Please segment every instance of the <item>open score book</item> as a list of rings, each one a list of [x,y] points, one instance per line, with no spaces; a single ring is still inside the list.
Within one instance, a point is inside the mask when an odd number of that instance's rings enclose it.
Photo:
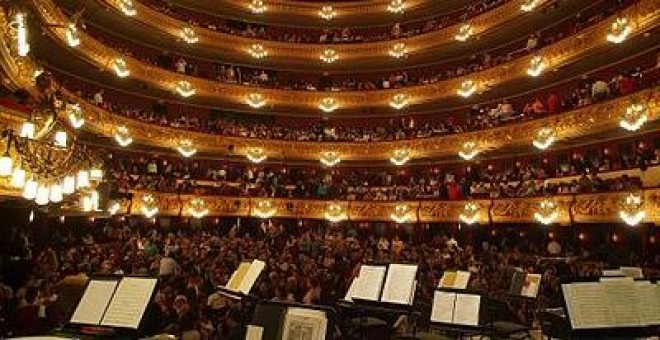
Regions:
[[[226,288],[232,291],[240,292],[244,294],[249,294],[250,290],[265,267],[264,261],[256,260],[242,262],[232,275],[225,287]]]

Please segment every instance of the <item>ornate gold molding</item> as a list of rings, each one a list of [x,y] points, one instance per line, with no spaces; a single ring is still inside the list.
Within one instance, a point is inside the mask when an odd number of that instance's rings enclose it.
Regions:
[[[533,56],[522,57],[496,67],[464,76],[427,85],[414,86],[398,89],[365,91],[321,92],[295,91],[276,89],[259,89],[239,85],[227,84],[180,74],[143,63],[136,59],[125,56],[81,32],[80,35],[81,45],[76,48],[84,58],[98,67],[110,70],[115,60],[121,57],[126,63],[132,77],[162,89],[174,91],[180,81],[189,82],[196,91],[196,95],[211,98],[243,103],[249,93],[258,91],[269,105],[283,105],[316,109],[324,98],[331,96],[335,99],[340,109],[359,108],[369,106],[388,106],[393,96],[405,92],[411,105],[456,96],[456,90],[466,81],[471,80],[475,82],[479,91],[509,81],[527,76],[527,70]],[[608,43],[605,37],[613,19],[619,16],[626,16],[633,25],[633,35],[642,33],[658,24],[660,17],[659,5],[653,0],[641,0],[637,4],[581,32],[577,35],[562,40],[539,51],[547,63],[547,69],[558,68],[580,58],[579,57]],[[65,46],[67,19],[50,0],[36,1],[32,0],[45,22],[59,25],[50,25],[48,29],[58,37],[60,42]]]

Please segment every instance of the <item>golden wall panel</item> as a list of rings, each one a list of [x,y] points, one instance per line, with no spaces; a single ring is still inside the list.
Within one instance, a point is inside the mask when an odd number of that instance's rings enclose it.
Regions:
[[[490,214],[492,222],[497,223],[505,222],[524,223],[532,223],[536,222],[534,215],[539,209],[541,202],[547,200],[555,204],[558,216],[554,223],[567,224],[571,222],[570,213],[570,209],[573,196],[560,195],[562,196],[544,197],[514,198],[510,199],[498,199],[494,200],[490,209]]]

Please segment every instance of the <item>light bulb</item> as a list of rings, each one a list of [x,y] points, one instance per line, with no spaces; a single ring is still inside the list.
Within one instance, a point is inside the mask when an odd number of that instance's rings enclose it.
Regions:
[[[10,156],[8,152],[6,152],[0,159],[0,177],[5,177],[10,176],[12,175],[13,167],[13,160]]]
[[[68,176],[64,178],[62,185],[62,190],[63,194],[71,194],[75,192],[76,185],[75,182],[75,178],[72,176]]]
[[[50,202],[57,203],[61,202],[63,198],[63,194],[61,185],[56,183],[56,184],[51,185],[50,190],[49,198]]]
[[[28,121],[23,124],[21,128],[20,137],[24,138],[33,139],[34,139],[35,133],[35,124],[31,122]]]
[[[38,205],[45,205],[49,203],[49,195],[50,191],[48,187],[44,184],[39,184],[37,190],[36,194],[35,203]]]
[[[15,168],[12,174],[11,181],[11,186],[15,188],[22,188],[25,184],[26,175],[26,171],[18,167],[16,168]]]
[[[78,171],[76,184],[78,189],[83,188],[87,188],[90,186],[89,173],[89,172],[85,170]]]
[[[37,194],[38,184],[33,178],[30,178],[25,184],[23,193],[23,197],[28,200],[32,200],[36,198]]]

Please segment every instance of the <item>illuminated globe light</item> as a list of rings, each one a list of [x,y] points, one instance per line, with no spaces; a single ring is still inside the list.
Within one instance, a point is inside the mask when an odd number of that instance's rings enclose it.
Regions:
[[[127,16],[134,16],[138,13],[137,12],[134,7],[133,2],[132,0],[118,0],[119,2],[119,6],[122,12]]]
[[[116,58],[112,63],[112,68],[117,76],[120,78],[124,78],[129,76],[130,75],[130,71],[128,68],[126,61],[122,58]]]
[[[629,23],[627,18],[618,17],[613,22],[607,35],[607,41],[613,43],[617,44],[621,43],[626,40],[626,39],[630,34],[632,32],[632,28]]]
[[[180,36],[183,41],[189,44],[194,44],[198,42],[199,40],[194,29],[195,28],[189,27],[191,26],[187,26],[181,29]]]
[[[335,98],[330,97],[326,97],[321,100],[321,102],[318,107],[323,111],[327,113],[333,112],[335,110],[339,107],[338,103]]]
[[[255,108],[260,108],[266,105],[266,102],[264,96],[260,93],[251,93],[247,95],[246,96],[245,101],[250,107]]]
[[[464,223],[470,225],[475,223],[479,219],[480,215],[480,210],[478,205],[474,202],[467,202],[464,206],[462,211],[459,215],[459,219]]]
[[[65,194],[71,194],[75,192],[76,186],[75,178],[73,176],[69,175],[64,178],[62,184],[62,192]]]
[[[534,214],[535,219],[544,225],[548,225],[554,223],[559,216],[559,213],[555,204],[555,203],[545,198],[539,205],[539,209]]]
[[[394,95],[390,101],[389,104],[392,108],[399,110],[405,107],[409,104],[409,97],[407,94],[403,93],[399,93],[399,94]]]
[[[61,185],[57,183],[50,185],[49,201],[53,203],[58,203],[62,201],[63,199],[63,194]]]
[[[327,166],[332,167],[340,163],[341,162],[341,158],[340,158],[338,153],[334,151],[326,151],[321,154],[320,161],[323,164]]]
[[[35,135],[36,127],[35,129],[35,124],[29,121],[27,121],[22,125],[21,130],[19,136],[23,138],[32,139],[34,139]]]
[[[251,46],[248,50],[248,52],[253,58],[258,59],[262,59],[268,56],[268,52],[264,47],[263,45],[256,43],[251,45]]]
[[[196,91],[190,82],[186,81],[181,81],[177,82],[176,87],[175,89],[178,94],[186,98],[192,96],[197,93],[196,92]]]
[[[13,169],[13,160],[10,155],[8,150],[7,150],[0,159],[0,177],[7,177],[12,175]]]
[[[192,141],[188,139],[184,139],[179,142],[179,143],[177,147],[177,151],[183,156],[187,158],[193,156],[197,151]]]
[[[391,0],[391,1],[387,8],[389,12],[396,14],[403,13],[405,10],[405,4],[403,0]]]
[[[76,188],[78,189],[82,189],[89,188],[91,185],[90,180],[90,176],[89,171],[85,170],[81,170],[77,173],[76,180]]]
[[[623,205],[622,210],[619,211],[619,216],[624,222],[630,226],[634,226],[638,224],[643,221],[646,217],[646,212],[643,208],[643,201],[641,196],[633,193],[630,193],[626,198]]]
[[[390,215],[390,217],[395,223],[400,224],[406,223],[410,221],[413,217],[411,212],[409,206],[405,204],[398,204]]]
[[[553,129],[545,127],[538,130],[535,137],[532,142],[535,147],[539,149],[544,150],[551,146],[555,142],[555,137]]]
[[[16,36],[17,52],[20,57],[25,57],[30,51],[30,45],[28,41],[28,34],[26,22],[25,15],[24,13],[16,13],[14,21],[10,25],[14,30],[15,28]]]
[[[253,215],[258,217],[264,219],[270,218],[276,214],[277,210],[274,206],[271,201],[269,201],[262,200],[257,202],[255,207],[253,209]]]
[[[339,55],[338,54],[335,50],[331,48],[326,48],[321,54],[319,58],[324,62],[329,64],[333,63],[339,59]]]
[[[45,205],[49,203],[49,199],[50,193],[49,187],[44,184],[39,184],[37,188],[36,196],[34,200],[37,205]]]
[[[327,21],[329,21],[335,17],[337,13],[336,12],[333,8],[332,6],[324,6],[319,10],[318,14],[321,18]]]
[[[541,2],[541,0],[524,0],[522,5],[521,6],[521,10],[524,12],[530,12],[534,10]]]
[[[399,59],[407,56],[409,52],[409,51],[406,45],[402,42],[399,42],[394,44],[390,50],[388,51],[389,55],[397,59]]]
[[[324,212],[324,216],[326,220],[330,221],[332,223],[337,223],[346,220],[348,217],[347,213],[344,210],[341,205],[334,203],[327,205]]]
[[[461,83],[461,85],[457,91],[458,95],[464,98],[468,98],[469,97],[475,93],[477,89],[477,83],[472,80],[466,80]]]
[[[394,155],[390,158],[390,162],[397,166],[401,166],[407,163],[410,159],[410,155],[411,153],[409,149],[403,148],[402,149],[398,149],[394,151]]]
[[[267,159],[267,156],[263,148],[257,147],[252,147],[248,149],[246,153],[246,157],[250,162],[255,163],[260,163]]]
[[[124,126],[119,126],[116,133],[114,137],[116,142],[122,147],[125,147],[131,144],[133,141],[132,137],[131,137],[128,129]]]
[[[68,105],[68,115],[69,121],[73,127],[74,129],[78,129],[84,125],[85,121],[84,116],[80,107],[79,104],[75,103],[77,104],[72,104]]]
[[[11,179],[10,183],[12,187],[19,189],[24,187],[26,180],[26,171],[18,167],[13,170]]]
[[[23,192],[23,197],[28,200],[33,200],[36,198],[38,189],[38,182],[33,179],[35,178],[30,178],[25,184]]]
[[[252,0],[250,4],[248,6],[251,11],[255,14],[261,14],[267,11],[267,7],[262,0]]]
[[[70,23],[67,27],[65,32],[67,44],[71,47],[76,47],[80,45],[80,41],[77,27],[74,23]]]
[[[473,30],[472,26],[468,23],[463,23],[459,28],[458,32],[455,36],[455,40],[462,42],[464,42],[468,40],[472,35],[473,34]]]
[[[547,65],[546,64],[545,60],[546,59],[541,56],[534,56],[530,61],[530,65],[528,69],[527,70],[527,74],[533,77],[538,77],[545,69]]]
[[[469,141],[462,144],[460,151],[459,149],[458,155],[465,160],[471,160],[478,155],[479,151],[476,143],[472,141]]]
[[[626,108],[626,111],[623,116],[619,123],[622,128],[628,131],[636,131],[640,129],[648,120],[648,107],[643,104],[632,104]]]

